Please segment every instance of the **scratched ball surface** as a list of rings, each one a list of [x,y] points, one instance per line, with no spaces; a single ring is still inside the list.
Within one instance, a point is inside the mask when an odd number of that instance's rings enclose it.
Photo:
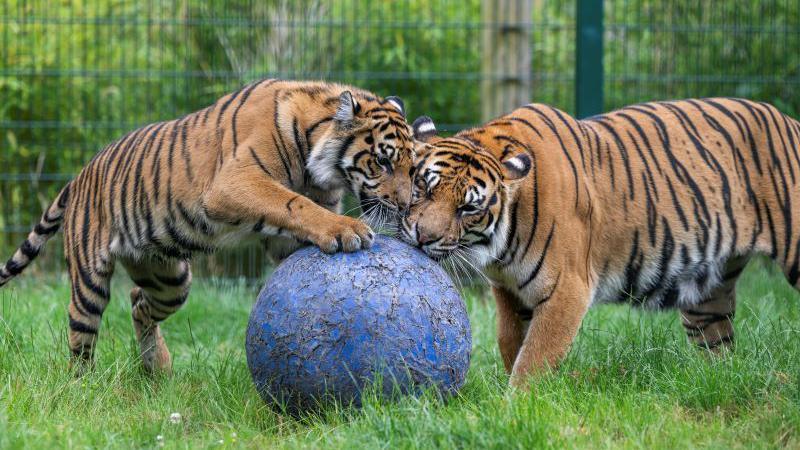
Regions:
[[[469,365],[471,346],[471,331],[464,303],[447,274],[423,253],[393,238],[378,236],[370,249],[353,253],[326,254],[311,246],[295,252],[279,265],[261,291],[251,313],[246,339],[247,362],[257,388],[266,402],[285,405],[295,412],[311,408],[328,399],[335,399],[345,404],[360,405],[362,391],[371,384],[374,392],[388,396],[398,393],[413,394],[432,388],[444,394],[452,394],[463,385]]]

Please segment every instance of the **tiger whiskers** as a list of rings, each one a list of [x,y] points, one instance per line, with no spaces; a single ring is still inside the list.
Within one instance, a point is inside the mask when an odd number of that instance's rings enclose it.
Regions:
[[[370,199],[362,204],[367,206],[362,213],[359,218],[373,227],[374,230],[380,234],[397,235],[399,231],[399,227],[397,223],[397,212],[383,203],[378,199]]]
[[[459,244],[458,248],[452,252],[452,256],[456,258],[462,262],[466,267],[467,275],[470,272],[474,273],[481,277],[487,284],[490,284],[490,281],[480,268],[477,267],[469,257],[475,258],[474,250],[468,247],[463,246],[463,244]]]
[[[441,262],[441,265],[450,276],[459,291],[463,291],[464,290],[461,272],[462,268],[457,264],[457,260],[449,257]]]
[[[459,249],[463,250],[467,255],[473,257],[473,259],[481,259],[487,257],[495,262],[502,262],[502,260],[494,255],[487,252],[481,252],[473,247],[464,244],[459,242],[458,245]]]

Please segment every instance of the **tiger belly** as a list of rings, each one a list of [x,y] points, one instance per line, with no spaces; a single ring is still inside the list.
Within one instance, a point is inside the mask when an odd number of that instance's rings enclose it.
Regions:
[[[625,302],[651,309],[674,308],[687,308],[700,303],[709,297],[712,291],[727,279],[738,276],[749,259],[749,254],[721,259],[713,259],[694,261],[686,257],[676,257],[670,262],[667,270],[662,273],[656,258],[646,259],[635,275],[622,270],[601,274],[591,304],[614,302]]]
[[[135,235],[118,230],[112,234],[110,250],[114,256],[132,260],[139,260],[150,257],[187,259],[196,254],[209,254],[221,249],[238,247],[267,238],[278,247],[282,249],[291,246],[282,241],[296,242],[289,232],[261,222],[231,224],[218,222],[205,218],[204,227],[193,227],[187,222],[176,221],[163,223],[159,226],[155,226],[145,234]]]

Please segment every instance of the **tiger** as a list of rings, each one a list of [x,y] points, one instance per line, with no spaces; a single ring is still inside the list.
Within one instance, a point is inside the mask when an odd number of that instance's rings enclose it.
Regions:
[[[498,349],[512,386],[528,389],[531,377],[554,368],[566,356],[589,306],[607,301],[623,301],[651,309],[677,309],[689,340],[714,354],[733,348],[736,281],[751,256],[762,253],[776,262],[792,286],[800,289],[800,123],[769,104],[735,98],[708,98],[643,103],[580,120],[545,104],[529,104],[478,127],[442,139],[433,132],[419,135],[425,146],[418,148],[411,205],[400,220],[401,237],[436,259],[463,257],[475,263],[488,278],[496,301]]]
[[[110,299],[109,284],[117,261],[123,265],[135,285],[130,292],[131,313],[143,368],[149,372],[171,372],[171,357],[159,324],[179,309],[188,297],[191,281],[190,260],[193,255],[209,253],[256,238],[264,241],[271,255],[279,258],[307,242],[326,252],[351,252],[370,246],[375,235],[370,227],[360,220],[340,214],[342,198],[346,190],[355,194],[362,208],[386,210],[385,218],[409,206],[414,144],[401,98],[380,96],[354,87],[326,82],[267,79],[246,85],[203,109],[174,120],[158,122],[136,129],[99,151],[60,192],[13,256],[0,269],[0,287],[22,272],[38,255],[47,241],[63,226],[65,256],[71,288],[68,319],[71,366],[91,367],[101,319]]]

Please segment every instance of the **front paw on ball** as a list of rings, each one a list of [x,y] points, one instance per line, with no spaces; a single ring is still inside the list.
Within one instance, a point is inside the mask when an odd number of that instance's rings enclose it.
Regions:
[[[312,241],[323,251],[327,253],[335,253],[341,251],[348,252],[352,252],[362,249],[369,248],[372,244],[374,237],[374,233],[367,225],[360,221],[349,217],[342,217],[337,223],[329,225],[317,238]]]

